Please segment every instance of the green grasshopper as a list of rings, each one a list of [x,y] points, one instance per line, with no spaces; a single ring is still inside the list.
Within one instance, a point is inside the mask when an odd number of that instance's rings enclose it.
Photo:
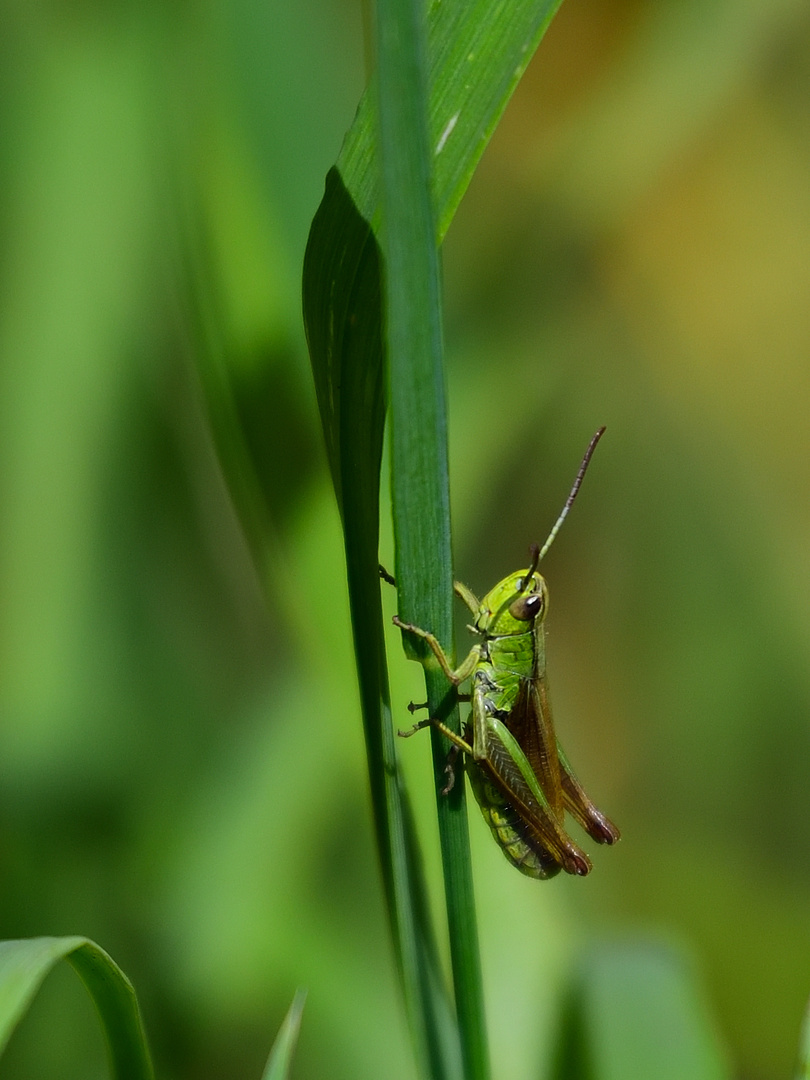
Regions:
[[[548,587],[536,568],[553,542],[577,494],[603,427],[592,438],[564,507],[542,548],[532,544],[530,568],[505,577],[480,602],[466,586],[456,581],[454,590],[476,616],[470,629],[482,639],[455,670],[434,634],[394,617],[393,621],[400,629],[425,641],[454,687],[471,679],[471,693],[458,695],[460,700],[471,702],[471,713],[462,738],[437,719],[425,719],[400,736],[406,737],[427,726],[435,727],[453,743],[447,765],[448,781],[443,793],[449,793],[454,783],[453,761],[461,750],[466,756],[471,787],[484,817],[509,861],[528,877],[547,879],[563,870],[582,877],[591,871],[591,861],[564,831],[564,811],[568,811],[595,841],[612,845],[621,837],[618,829],[597,809],[582,789],[555,735],[546,677],[544,621],[548,610]],[[411,711],[427,706],[410,705]]]

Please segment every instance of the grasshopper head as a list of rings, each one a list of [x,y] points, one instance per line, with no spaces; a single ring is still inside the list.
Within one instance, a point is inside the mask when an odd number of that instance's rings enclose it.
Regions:
[[[492,636],[523,634],[532,629],[538,619],[543,620],[548,610],[548,590],[544,579],[535,569],[536,563],[532,568],[510,575],[497,584],[483,599],[476,620],[476,628],[482,633]]]

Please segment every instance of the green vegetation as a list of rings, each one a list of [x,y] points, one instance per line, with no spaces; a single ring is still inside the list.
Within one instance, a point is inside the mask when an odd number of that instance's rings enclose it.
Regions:
[[[396,155],[375,186],[376,114],[364,98],[360,15],[339,0],[284,6],[234,2],[53,4],[14,0],[0,14],[0,234],[0,852],[0,1024],[4,1038],[3,1078],[105,1076],[105,1030],[118,1076],[147,1077],[149,1065],[129,981],[88,937],[104,946],[136,986],[157,1077],[261,1076],[275,1031],[283,1029],[264,1075],[283,1075],[300,1021],[294,1077],[440,1076],[589,1078],[708,1077],[790,1075],[810,984],[806,762],[810,753],[806,548],[810,189],[806,183],[810,21],[800,0],[773,3],[568,0],[553,22],[476,172],[483,151],[557,4],[434,3],[430,33],[381,69],[381,145]],[[582,501],[542,566],[551,594],[549,665],[557,729],[593,796],[621,825],[624,840],[583,880],[528,881],[509,867],[461,790],[436,800],[444,749],[394,740],[425,688],[390,615],[433,629],[452,656],[452,573],[480,595],[549,532],[587,437],[603,422],[609,428]],[[301,262],[326,175],[330,177],[307,258],[304,292],[316,395],[300,317]],[[375,578],[378,558],[397,573],[401,598]],[[436,714],[446,715],[442,678],[428,687]],[[434,242],[443,239],[443,301]],[[391,365],[384,393],[383,326]],[[408,5],[380,5],[395,20]]]

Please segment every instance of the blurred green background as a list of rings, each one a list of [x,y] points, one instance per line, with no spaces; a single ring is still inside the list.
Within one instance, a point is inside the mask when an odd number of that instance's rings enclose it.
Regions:
[[[345,0],[256,4],[255,0],[4,0],[0,27],[0,937],[86,933],[110,952],[136,983],[161,1078],[257,1077],[295,986],[309,987],[295,1076],[411,1078],[413,1068],[396,985],[372,840],[337,518],[325,465],[299,313],[300,268],[309,223],[364,84],[361,10]],[[639,934],[676,942],[692,955],[739,1076],[759,1080],[789,1076],[810,981],[810,671],[810,364],[810,11],[802,0],[565,0],[481,165],[444,246],[456,572],[479,594],[525,561],[528,544],[547,535],[594,428],[608,424],[581,498],[544,567],[552,594],[549,658],[558,731],[591,795],[623,827],[622,845],[596,855],[592,877],[539,884],[510,871],[473,805],[471,827],[496,1078],[543,1077],[559,988],[587,942]],[[4,1078],[105,1076],[104,1049],[88,998],[70,971],[54,974],[3,1059]],[[438,881],[427,739],[402,746],[425,834],[429,874]],[[421,681],[391,634],[393,694],[402,711]],[[387,521],[382,558],[392,560]]]

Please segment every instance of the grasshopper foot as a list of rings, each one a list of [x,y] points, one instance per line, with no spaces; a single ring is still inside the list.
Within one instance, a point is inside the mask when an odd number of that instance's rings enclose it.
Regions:
[[[412,728],[406,731],[398,730],[399,737],[406,738],[410,737],[424,728],[431,725],[431,720],[429,719],[414,724]]]
[[[409,712],[412,714],[419,710],[424,708],[428,708],[428,702],[418,704],[412,701],[407,706]]]
[[[393,586],[396,586],[396,581],[393,575],[388,572],[382,564],[378,564],[379,575],[382,580]]]

